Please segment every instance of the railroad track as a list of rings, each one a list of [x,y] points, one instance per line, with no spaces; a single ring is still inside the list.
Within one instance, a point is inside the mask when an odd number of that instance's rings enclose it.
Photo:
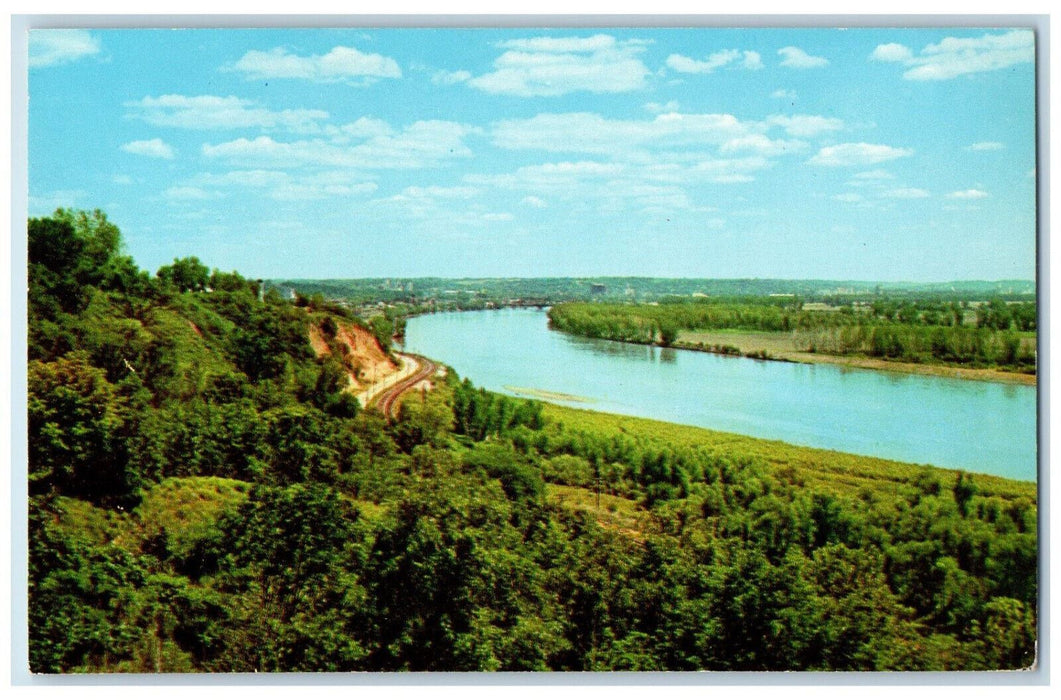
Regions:
[[[418,368],[412,375],[397,383],[380,394],[375,403],[386,418],[392,422],[395,418],[395,410],[398,400],[406,392],[422,381],[433,376],[437,370],[437,364],[425,357],[418,355],[403,354],[406,359],[417,364]]]

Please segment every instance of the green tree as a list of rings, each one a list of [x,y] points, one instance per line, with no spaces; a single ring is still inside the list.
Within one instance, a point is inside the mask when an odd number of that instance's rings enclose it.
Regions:
[[[211,271],[194,256],[175,259],[172,265],[164,266],[157,271],[157,276],[163,283],[171,285],[179,292],[186,292],[191,291],[196,292],[205,290],[210,282],[211,276]]]
[[[127,428],[126,403],[113,384],[107,381],[103,371],[89,364],[85,354],[75,353],[50,363],[31,362],[28,369],[29,477],[31,492],[40,493],[52,489],[64,494],[97,502],[126,503],[135,500],[141,481],[140,474],[130,467],[126,448]]]

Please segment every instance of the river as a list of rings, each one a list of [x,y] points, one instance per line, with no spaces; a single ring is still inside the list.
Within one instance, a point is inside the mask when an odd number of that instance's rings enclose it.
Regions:
[[[1027,481],[1037,480],[1036,387],[837,367],[764,361],[582,338],[550,330],[545,312],[525,308],[492,311],[445,313],[409,318],[403,348],[444,362],[476,385],[507,394],[524,395],[547,392],[550,401],[587,409],[663,420],[826,449],[991,474]]]

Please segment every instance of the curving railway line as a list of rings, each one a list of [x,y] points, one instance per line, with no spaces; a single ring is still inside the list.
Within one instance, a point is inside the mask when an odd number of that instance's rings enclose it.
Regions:
[[[422,381],[434,376],[438,368],[437,364],[425,357],[419,355],[401,354],[407,361],[417,365],[417,369],[409,376],[380,393],[373,402],[388,420],[394,420],[397,403],[403,394]]]

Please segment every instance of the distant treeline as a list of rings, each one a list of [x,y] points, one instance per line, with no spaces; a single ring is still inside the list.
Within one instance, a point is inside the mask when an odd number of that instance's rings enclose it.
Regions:
[[[806,301],[845,303],[883,298],[917,301],[938,301],[942,299],[968,301],[994,297],[1008,301],[1031,300],[1035,294],[1035,282],[1019,280],[992,282],[968,281],[944,283],[884,283],[848,281],[760,279],[683,279],[638,277],[531,278],[467,278],[453,279],[429,277],[425,278],[387,278],[304,280],[270,280],[268,284],[294,289],[305,295],[317,293],[355,305],[383,302],[393,304],[420,304],[428,301],[464,309],[480,308],[517,299],[550,303],[585,300],[626,301],[660,301],[669,296],[690,297],[697,295],[719,298],[746,297],[798,297]]]
[[[997,298],[974,304],[957,301],[917,301],[886,299],[825,309],[809,309],[798,299],[673,300],[658,304],[568,303],[552,306],[548,316],[554,329],[590,337],[638,343],[674,344],[682,330],[730,330],[791,332],[796,346],[803,351],[839,355],[857,355],[914,362],[931,361],[966,365],[999,366],[1035,371],[1035,350],[1021,339],[1037,330],[1036,304],[1032,301],[1009,303]]]

